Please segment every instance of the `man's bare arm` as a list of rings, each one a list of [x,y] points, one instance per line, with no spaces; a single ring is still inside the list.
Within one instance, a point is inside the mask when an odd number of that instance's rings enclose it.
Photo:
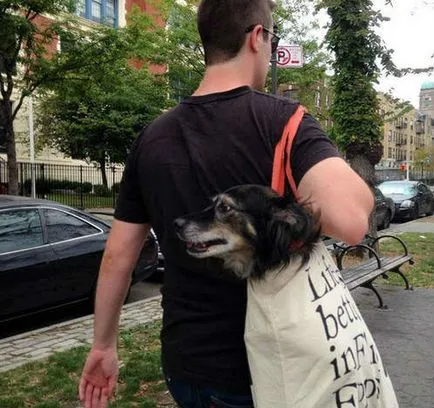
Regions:
[[[135,224],[114,220],[112,226],[107,242],[100,269],[96,293],[95,308],[94,339],[93,346],[98,349],[115,348],[116,346],[118,323],[122,306],[131,281],[132,272],[136,264],[145,240],[150,230],[150,226],[146,224]]]
[[[373,194],[368,186],[348,165],[342,158],[330,158],[322,161],[312,167],[303,177],[298,187],[298,192],[301,199],[310,202],[314,211],[319,210],[323,235],[324,234],[343,241],[351,245],[359,243],[368,231],[369,219],[374,203]]]

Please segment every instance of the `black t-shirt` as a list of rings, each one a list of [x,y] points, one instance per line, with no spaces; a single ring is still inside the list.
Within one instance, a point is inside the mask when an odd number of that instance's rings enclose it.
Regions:
[[[235,185],[246,184],[270,185],[274,148],[280,138],[285,125],[298,106],[289,100],[261,93],[245,86],[227,92],[188,98],[145,128],[133,147],[124,172],[115,214],[115,219],[135,223],[150,223],[156,232],[165,260],[163,295],[162,363],[164,371],[168,375],[224,391],[248,394],[250,390],[246,353],[243,340],[246,305],[246,284],[232,276],[230,272],[223,270],[221,261],[213,259],[199,260],[189,256],[174,233],[173,220],[182,215],[203,209],[210,203],[209,198]],[[293,144],[291,159],[294,178],[297,184],[311,167],[325,158],[339,156],[337,150],[312,117],[306,113]]]

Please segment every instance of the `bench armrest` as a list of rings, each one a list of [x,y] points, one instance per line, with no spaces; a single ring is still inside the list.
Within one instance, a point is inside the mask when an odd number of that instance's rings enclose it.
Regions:
[[[375,250],[370,246],[363,244],[359,244],[357,245],[349,246],[343,249],[343,251],[338,254],[337,257],[337,265],[340,271],[341,269],[342,271],[342,260],[346,253],[350,251],[351,250],[359,248],[363,249],[367,251],[374,256],[377,262],[377,265],[380,270],[381,266],[381,262],[379,257]]]
[[[397,240],[402,246],[404,250],[404,256],[407,256],[408,254],[408,249],[405,243],[399,238],[395,236],[391,235],[383,235],[373,239],[373,241],[368,244],[372,247],[375,247],[376,243],[377,243],[382,239],[387,238],[391,238]]]

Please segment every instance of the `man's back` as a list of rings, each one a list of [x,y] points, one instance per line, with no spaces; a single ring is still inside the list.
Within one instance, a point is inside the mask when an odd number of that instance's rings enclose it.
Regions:
[[[270,185],[274,148],[286,123],[297,105],[286,100],[253,91],[246,86],[226,92],[189,98],[146,128],[135,147],[129,161],[115,218],[129,222],[142,221],[150,223],[156,231],[165,258],[166,266],[163,294],[164,317],[162,338],[164,371],[173,376],[235,392],[248,392],[249,382],[243,336],[246,302],[246,284],[234,278],[230,272],[223,270],[219,260],[197,260],[187,255],[183,246],[176,237],[172,223],[175,218],[205,208],[210,202],[210,197],[236,185],[245,184]],[[296,182],[314,164],[325,157],[336,155],[336,151],[312,118],[306,117],[302,131],[297,137],[292,156]],[[307,158],[303,151],[316,143],[322,153]]]

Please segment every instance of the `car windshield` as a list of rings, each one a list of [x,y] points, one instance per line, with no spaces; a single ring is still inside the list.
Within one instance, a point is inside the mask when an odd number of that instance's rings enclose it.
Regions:
[[[414,195],[416,190],[415,185],[411,184],[397,183],[386,183],[388,184],[383,184],[379,186],[379,189],[386,195],[396,194],[407,195]]]

